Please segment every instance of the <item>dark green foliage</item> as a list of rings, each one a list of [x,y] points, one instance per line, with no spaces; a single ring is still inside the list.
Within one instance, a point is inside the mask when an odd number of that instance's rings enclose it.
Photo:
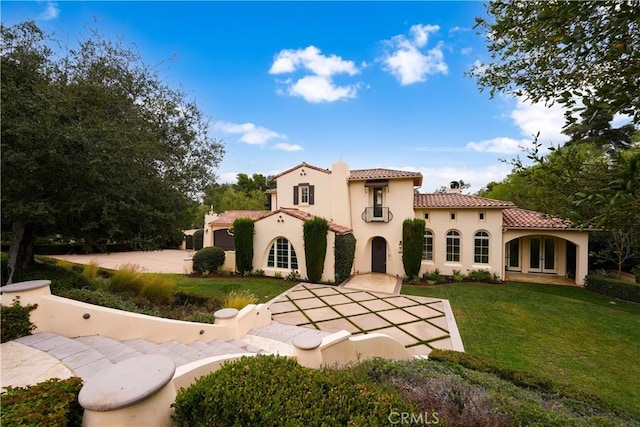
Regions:
[[[585,279],[585,287],[587,290],[612,297],[635,302],[640,302],[640,284],[596,275],[588,275]]]
[[[236,258],[236,268],[239,273],[251,272],[253,268],[253,257],[254,253],[253,242],[253,237],[255,233],[255,225],[252,219],[246,218],[238,218],[233,222],[235,252]]]
[[[82,379],[75,377],[63,380],[53,379],[26,388],[16,387],[8,387],[7,392],[0,395],[2,410],[0,419],[3,426],[40,426],[73,427],[82,425],[83,409],[79,403],[77,397],[82,387]]]
[[[201,378],[188,388],[180,390],[174,404],[176,409],[174,418],[177,426],[228,426],[235,425],[276,426],[334,426],[359,425],[375,426],[388,424],[388,417],[391,411],[410,411],[411,407],[403,403],[396,391],[375,384],[355,371],[322,369],[314,370],[302,367],[294,359],[278,356],[259,356],[243,358],[226,364],[216,372]]]
[[[487,270],[479,269],[477,270],[470,270],[466,276],[466,280],[470,281],[488,283],[493,283],[493,276],[491,272]]]
[[[324,264],[326,256],[327,242],[328,223],[326,219],[318,217],[314,217],[313,219],[307,220],[303,223],[303,230],[307,276],[308,281],[312,283],[318,283],[321,281],[324,268]]]
[[[353,265],[356,244],[356,240],[353,234],[335,235],[335,262],[334,266],[335,270],[335,280],[337,284],[341,283],[350,276]]]
[[[193,257],[193,270],[199,272],[214,272],[224,264],[225,257],[225,253],[220,247],[207,247],[196,252]]]
[[[193,248],[196,252],[197,251],[203,248],[204,232],[204,230],[198,230],[194,232],[193,237]]]
[[[8,306],[0,306],[1,332],[1,341],[2,343],[10,341],[23,336],[30,335],[35,326],[30,320],[30,312],[37,308],[37,305],[31,305],[21,306],[19,299],[14,299],[12,305]]]
[[[31,280],[51,280],[51,289],[53,293],[57,292],[64,289],[85,288],[89,288],[93,286],[86,278],[82,276],[81,271],[72,271],[59,267],[48,261],[44,262],[38,261],[27,270],[16,271],[13,278],[13,283]],[[2,258],[2,285],[6,285],[7,273],[7,263],[6,258]]]
[[[406,276],[410,278],[417,277],[419,273],[421,264],[423,249],[425,241],[425,223],[424,219],[415,218],[411,219],[406,219],[403,223],[403,245],[402,249],[403,259],[403,264]]]

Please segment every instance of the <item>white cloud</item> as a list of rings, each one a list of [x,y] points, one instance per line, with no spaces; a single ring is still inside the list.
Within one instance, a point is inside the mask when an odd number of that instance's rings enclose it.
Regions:
[[[220,183],[235,183],[237,182],[237,178],[238,172],[227,172],[220,174],[219,179]]]
[[[511,113],[510,117],[519,128],[522,136],[529,138],[536,134],[540,133],[538,141],[544,144],[556,144],[564,142],[568,140],[567,136],[561,133],[563,127],[565,123],[564,110],[559,104],[548,107],[541,103],[533,104],[518,98],[515,108]]]
[[[303,98],[307,101],[312,103],[333,102],[342,99],[355,98],[357,95],[357,86],[338,86],[329,78],[321,76],[306,76],[289,86],[288,93],[293,96],[298,96]]]
[[[218,130],[224,133],[231,134],[237,134],[241,135],[239,139],[242,142],[252,145],[262,145],[275,138],[286,138],[286,135],[283,135],[263,127],[257,126],[253,123],[248,123],[238,124],[227,122],[218,122],[214,124],[214,129]]]
[[[307,48],[295,50],[286,49],[279,52],[276,56],[269,72],[271,74],[291,73],[298,70],[303,69],[309,71],[315,75],[329,77],[338,74],[345,73],[349,75],[354,75],[360,72],[352,61],[347,61],[335,55],[326,56],[321,54],[320,50],[314,46],[308,46]]]
[[[465,47],[460,50],[460,53],[464,55],[468,55],[472,53],[473,52],[473,48],[471,47]]]
[[[615,114],[611,123],[612,128],[617,128],[631,123],[633,118],[632,116],[620,114],[616,113],[618,114]]]
[[[471,150],[480,152],[503,153],[518,153],[531,142],[531,140],[523,139],[518,140],[506,137],[498,137],[492,139],[479,141],[479,142],[472,141],[466,144],[466,148]]]
[[[280,84],[286,86],[286,90],[277,89],[275,93],[301,97],[310,103],[331,102],[356,97],[360,85],[356,84],[340,86],[333,81],[333,76],[343,74],[353,76],[361,72],[353,61],[343,59],[337,55],[324,56],[316,46],[309,46],[303,49],[294,50],[286,49],[279,52],[275,57],[269,72],[271,74],[286,74],[303,71],[305,75],[297,79],[275,80]]]
[[[293,144],[282,142],[278,143],[273,146],[273,149],[291,152],[299,151],[303,150],[303,147],[297,144]]]
[[[45,7],[44,11],[40,13],[41,14],[37,17],[41,20],[45,20],[46,21],[55,19],[60,15],[60,10],[57,3],[49,1],[45,3]]]
[[[427,47],[429,35],[438,31],[440,27],[436,25],[418,25],[411,26],[410,31],[411,39],[403,35],[397,35],[386,41],[385,44],[390,47],[390,51],[386,53],[380,60],[385,64],[385,68],[400,81],[401,85],[407,85],[419,82],[425,81],[427,76],[438,73],[447,74],[448,67],[444,60],[444,56],[442,50],[442,44],[438,43],[434,48],[425,51],[421,48]]]

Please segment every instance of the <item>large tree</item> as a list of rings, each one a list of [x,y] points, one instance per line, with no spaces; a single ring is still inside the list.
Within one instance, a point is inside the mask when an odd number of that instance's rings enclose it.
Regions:
[[[631,115],[635,124],[640,123],[640,32],[640,4],[635,1],[610,1],[606,2],[553,0],[523,1],[492,1],[487,4],[488,18],[476,18],[477,26],[486,37],[492,61],[475,66],[469,74],[476,77],[481,88],[490,90],[491,95],[500,92],[524,97],[534,102],[559,103],[566,107],[568,121],[574,121],[578,118],[570,115],[575,107],[593,107],[607,112],[611,118],[616,113]],[[575,101],[580,100],[583,105],[579,106]]]
[[[185,94],[163,83],[154,69],[146,65],[134,49],[105,39],[95,33],[78,43],[76,48],[52,49],[57,44],[31,21],[11,27],[2,26],[1,78],[2,86],[2,228],[12,227],[12,238],[9,256],[10,273],[33,262],[33,243],[36,235],[58,234],[83,242],[89,247],[99,247],[108,241],[128,241],[140,248],[159,247],[174,239],[189,220],[188,212],[195,196],[213,181],[215,168],[223,155],[223,146],[207,134],[208,122],[195,103],[188,101]]]

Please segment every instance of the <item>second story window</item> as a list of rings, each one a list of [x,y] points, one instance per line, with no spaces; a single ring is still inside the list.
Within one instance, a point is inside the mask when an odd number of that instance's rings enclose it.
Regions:
[[[315,201],[315,195],[314,186],[307,183],[302,183],[293,187],[293,205],[313,205]]]

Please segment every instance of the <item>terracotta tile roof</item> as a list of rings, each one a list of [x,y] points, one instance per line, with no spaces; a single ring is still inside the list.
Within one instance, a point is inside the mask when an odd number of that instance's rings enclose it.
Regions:
[[[504,208],[516,206],[511,202],[491,199],[457,193],[431,193],[427,194],[414,194],[414,207],[417,208]]]
[[[386,179],[413,178],[414,182],[414,185],[418,186],[422,185],[422,174],[419,172],[374,168],[376,169],[371,169],[351,170],[350,173],[349,180],[352,181]]]
[[[307,168],[330,174],[331,172],[330,170],[314,166],[309,164],[305,162],[302,162],[302,163],[286,170],[278,174],[273,177],[274,180],[298,168],[304,167]]]
[[[220,214],[215,220],[211,221],[208,225],[219,226],[231,226],[236,219],[241,218],[249,218],[255,221],[270,214],[272,212],[265,210],[229,210],[231,211],[226,211]]]
[[[573,226],[570,220],[552,216],[539,212],[516,208],[503,209],[503,227],[508,228],[531,228],[554,229],[559,229],[578,228]]]
[[[308,220],[314,218],[314,215],[309,214],[309,213],[298,209],[290,208],[282,208],[276,211],[270,212],[264,217],[279,214],[286,214],[295,218],[299,219],[303,221]],[[335,223],[331,221],[329,224],[329,230],[339,235],[352,233],[352,229]]]

